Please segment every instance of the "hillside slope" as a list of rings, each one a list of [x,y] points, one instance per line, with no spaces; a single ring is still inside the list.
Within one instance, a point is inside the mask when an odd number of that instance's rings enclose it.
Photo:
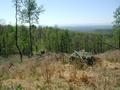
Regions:
[[[14,62],[17,60],[18,56],[12,56],[7,59],[9,60],[6,60],[6,63],[1,63],[0,68],[0,90],[119,90],[120,88],[120,51],[118,50],[114,51],[109,51],[102,54],[96,55],[97,56],[101,58],[101,62],[97,62],[95,66],[84,68],[86,69],[78,69],[76,66],[76,64],[69,64],[68,60],[69,56],[68,54],[56,54],[52,53],[48,55],[44,55],[40,58],[39,56],[35,56],[31,58],[24,57],[24,62],[22,63]],[[4,58],[0,58],[2,61],[3,62]]]

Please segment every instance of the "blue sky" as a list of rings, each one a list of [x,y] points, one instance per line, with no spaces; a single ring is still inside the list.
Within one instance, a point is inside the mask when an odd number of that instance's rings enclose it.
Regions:
[[[110,25],[113,21],[113,13],[115,10],[120,4],[120,0],[37,0],[39,6],[40,5],[42,4],[44,6],[45,12],[40,15],[39,23],[42,25],[76,25]],[[11,1],[13,0],[1,0],[0,3],[0,19],[4,19],[6,23],[9,23],[14,24],[15,21],[14,16],[14,12],[15,14],[13,4]]]

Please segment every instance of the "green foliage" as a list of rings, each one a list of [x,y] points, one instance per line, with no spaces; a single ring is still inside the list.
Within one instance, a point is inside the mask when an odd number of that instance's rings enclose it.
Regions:
[[[0,84],[0,90],[24,90],[22,86],[20,84],[18,85],[9,87],[4,85]]]
[[[22,86],[21,85],[20,83],[19,85],[17,85],[15,90],[23,90]]]
[[[113,28],[114,28],[113,32],[114,38],[114,42],[116,46],[120,49],[120,6],[119,6],[114,13],[114,17],[115,19]]]
[[[21,22],[25,23],[29,23],[34,24],[32,23],[37,23],[39,18],[40,13],[44,11],[43,8],[43,6],[38,7],[36,1],[37,0],[23,0],[23,5],[20,15]]]
[[[115,37],[110,33],[111,34],[105,33],[107,34],[95,33],[90,33],[76,32],[65,30],[59,28],[53,27],[35,27],[37,28],[32,28],[32,38],[33,50],[34,54],[39,52],[40,51],[47,51],[59,53],[61,52],[64,53],[71,53],[75,50],[77,50],[86,49],[84,50],[89,52],[96,53],[100,53],[114,48],[106,44],[107,43],[111,44],[111,45],[115,46],[116,43],[114,42],[112,37]],[[15,33],[15,27],[10,25],[4,25],[6,26],[1,25],[0,28],[0,34],[1,32],[0,39],[0,55],[6,56],[12,54],[16,54],[19,52],[16,50],[15,41],[15,37],[14,39]],[[29,35],[28,31],[29,29],[28,27],[21,25],[23,26],[18,26],[18,29],[19,45],[23,54],[26,55],[30,54],[29,53],[29,49],[28,45]]]

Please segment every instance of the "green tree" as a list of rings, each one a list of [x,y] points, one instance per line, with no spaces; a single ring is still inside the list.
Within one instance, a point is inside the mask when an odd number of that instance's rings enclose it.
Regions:
[[[21,16],[22,20],[21,18],[22,22],[30,24],[29,25],[29,56],[31,57],[33,55],[32,50],[33,52],[32,47],[33,49],[32,42],[32,33],[31,29],[32,31],[32,26],[34,23],[38,23],[38,21],[40,13],[44,11],[43,8],[43,6],[38,7],[36,1],[37,0],[23,0],[23,8],[21,12]]]
[[[119,6],[114,13],[114,17],[115,19],[113,29],[114,27],[114,30],[115,36],[117,40],[116,40],[118,43],[118,47],[120,50],[120,6]]]
[[[68,30],[65,30],[65,31],[61,33],[60,42],[60,51],[62,52],[69,53],[71,49],[71,40],[70,35]]]

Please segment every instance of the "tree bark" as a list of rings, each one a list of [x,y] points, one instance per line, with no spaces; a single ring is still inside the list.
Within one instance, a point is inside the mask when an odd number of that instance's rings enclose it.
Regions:
[[[31,23],[29,21],[29,45],[30,53],[30,57],[33,55],[32,50],[32,38],[31,27]]]
[[[18,44],[18,23],[17,25],[18,18],[17,17],[18,7],[17,3],[18,5],[18,0],[16,0],[16,16],[15,14],[16,22],[16,29],[15,36],[16,42],[16,46],[19,52],[21,62],[23,62],[22,57],[22,53]]]
[[[29,51],[29,57],[31,57],[33,55],[32,50],[32,39],[31,26],[31,13],[30,4],[30,0],[29,1],[28,11],[29,23],[29,49],[30,53]]]
[[[119,32],[119,51],[120,49],[120,28],[118,34]]]

